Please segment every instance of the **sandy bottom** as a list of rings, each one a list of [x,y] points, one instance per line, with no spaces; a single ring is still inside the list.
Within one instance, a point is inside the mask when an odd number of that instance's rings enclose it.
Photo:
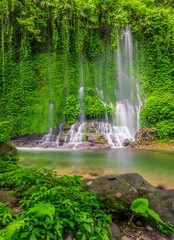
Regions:
[[[97,168],[86,168],[82,169],[77,169],[71,170],[73,169],[68,169],[56,170],[58,176],[68,175],[69,176],[78,175],[82,176],[83,181],[84,180],[89,179],[89,180],[108,175],[113,175],[117,176],[125,173],[114,173],[110,171],[104,171],[103,169]],[[174,189],[174,181],[173,181],[169,178],[170,179],[163,177],[163,179],[162,180],[157,178],[157,176],[151,176],[147,174],[143,176],[144,175],[140,173],[138,174],[142,175],[144,179],[155,187],[162,186],[166,189]]]

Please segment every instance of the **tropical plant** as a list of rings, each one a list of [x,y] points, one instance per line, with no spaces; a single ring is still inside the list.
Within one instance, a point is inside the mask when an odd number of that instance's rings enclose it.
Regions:
[[[0,232],[1,237],[8,240],[13,239],[13,240],[22,239],[63,239],[70,231],[74,232],[75,239],[94,239],[99,240],[108,239],[109,228],[108,224],[111,220],[111,217],[102,210],[95,194],[85,191],[82,185],[81,177],[77,176],[71,177],[65,176],[57,178],[54,172],[50,170],[24,169],[20,169],[15,171],[0,174],[0,187],[3,187],[4,189],[13,190],[18,197],[20,197],[20,205],[23,211],[13,216],[6,210],[4,204],[2,207],[2,222],[5,216],[7,216],[6,223],[5,221]]]
[[[134,213],[132,213],[130,218],[129,221],[129,226],[135,218],[140,215],[147,218],[147,217],[151,217],[157,222],[163,222],[158,214],[153,211],[153,210],[149,208],[149,203],[148,199],[142,198],[139,198],[135,199],[132,203],[130,207],[130,210]]]

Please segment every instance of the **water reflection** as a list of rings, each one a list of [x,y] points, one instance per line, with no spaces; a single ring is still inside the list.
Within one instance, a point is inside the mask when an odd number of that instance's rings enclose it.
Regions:
[[[74,174],[79,174],[85,177],[89,177],[100,176],[107,174],[119,174],[129,172],[136,172],[140,173],[143,177],[155,184],[163,184],[171,188],[174,188],[174,178],[173,174],[174,164],[173,153],[153,152],[139,151],[135,151],[124,149],[111,149],[109,150],[90,150],[86,151],[82,150],[64,151],[30,151],[28,150],[24,151],[20,151],[21,158],[20,163],[25,167],[41,167],[50,168],[56,170],[60,175],[65,174],[71,175]]]

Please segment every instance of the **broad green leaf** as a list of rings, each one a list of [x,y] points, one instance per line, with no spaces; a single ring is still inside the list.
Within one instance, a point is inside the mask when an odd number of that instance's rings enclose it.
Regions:
[[[88,239],[90,240],[94,240],[98,239],[94,236],[93,236]]]
[[[145,217],[147,217],[148,216],[146,212],[147,212],[148,207],[149,203],[147,199],[143,198],[137,198],[137,199],[132,202],[134,203],[132,203],[130,208],[133,212],[143,215]]]
[[[91,226],[89,224],[85,223],[84,222],[83,226],[90,234],[91,232]]]

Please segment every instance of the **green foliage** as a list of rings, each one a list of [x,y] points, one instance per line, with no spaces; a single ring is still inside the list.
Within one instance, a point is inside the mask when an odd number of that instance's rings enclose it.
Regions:
[[[6,172],[6,173],[0,175],[0,178],[1,182],[0,186],[10,190],[15,190],[18,195],[21,196],[26,196],[30,195],[33,191],[35,191],[39,190],[42,185],[44,185],[44,187],[51,187],[58,181],[55,177],[55,173],[50,170],[46,169],[36,170],[38,169],[23,169],[19,168],[18,170],[10,172]],[[8,177],[8,182],[7,180]]]
[[[103,193],[100,197],[99,195],[99,199],[101,203],[102,208],[107,210],[106,211],[110,214],[115,215],[121,215],[123,212],[128,211],[128,207],[126,203],[119,199],[109,195],[108,193],[108,195],[104,194]]]
[[[173,96],[169,94],[165,94],[162,96],[153,96],[148,98],[147,101],[143,107],[141,111],[141,117],[142,127],[148,126],[149,127],[156,127],[158,130],[158,134],[160,138],[160,139],[165,140],[174,139],[174,130],[172,122],[173,122],[174,118],[174,107],[173,109],[174,103]]]
[[[15,163],[16,162],[6,161],[5,159],[5,161],[1,159],[0,160],[0,173],[11,172],[9,171],[14,171],[20,168],[20,166]]]
[[[148,217],[152,217],[156,222],[160,222],[164,223],[163,222],[158,214],[153,211],[153,210],[149,208],[149,201],[147,199],[143,198],[138,198],[136,199],[132,202],[132,203],[130,207],[130,210],[134,213],[131,216],[129,223],[130,224],[131,224],[133,220],[137,215],[137,214],[147,218]]]
[[[8,224],[13,220],[13,214],[10,208],[8,207],[7,206],[5,203],[1,203],[0,201],[0,227],[2,228],[6,226]]]
[[[85,92],[85,113],[90,120],[90,118],[95,119],[97,116],[100,120],[104,114],[104,110],[105,112],[104,106],[101,101],[95,90],[91,88],[88,88]]]
[[[16,239],[15,236],[23,227],[24,229],[24,220],[16,220],[12,222],[7,226],[7,227],[1,230],[1,236],[5,237],[3,238],[9,240]]]
[[[53,217],[55,213],[55,208],[52,204],[48,203],[39,202],[39,203],[34,206],[35,207],[30,208],[28,212],[26,213],[30,214],[28,215],[33,214],[39,217],[44,217],[48,216],[50,219],[51,220],[53,221]]]
[[[66,99],[64,114],[66,122],[69,124],[72,124],[78,121],[78,120],[79,106],[77,102],[77,98],[75,96],[71,95],[69,95]]]
[[[106,110],[110,116],[113,110],[107,103],[115,103],[116,75],[116,60],[114,50],[118,48],[118,43],[122,36],[122,28],[131,23],[134,41],[138,41],[139,48],[138,57],[134,55],[134,61],[141,80],[141,93],[148,98],[142,110],[142,126],[148,125],[158,127],[160,140],[172,141],[173,137],[172,119],[172,101],[166,102],[168,92],[171,100],[174,80],[173,76],[174,68],[173,54],[174,44],[174,36],[173,32],[174,20],[173,1],[169,0],[162,1],[158,0],[133,0],[109,1],[105,0],[99,1],[83,0],[42,1],[38,0],[26,2],[17,0],[9,1],[2,0],[0,4],[0,43],[1,47],[0,56],[0,87],[1,91],[0,98],[0,122],[10,121],[10,127],[5,127],[6,131],[2,134],[0,126],[0,142],[5,142],[10,136],[47,132],[49,128],[49,102],[53,102],[52,121],[53,127],[65,120],[70,124],[76,122],[79,111],[78,98],[79,79],[84,80],[84,87],[87,92],[85,99],[86,103],[86,114],[90,119],[96,116],[101,119],[104,113],[104,107],[96,94],[92,96],[87,88],[103,90],[104,99],[100,97],[106,104]],[[161,108],[155,103],[153,98],[161,98]],[[152,113],[148,110],[152,104]],[[84,57],[79,57],[82,52]],[[71,108],[70,103],[75,104]],[[64,98],[68,95],[67,100]]]
[[[10,137],[10,131],[11,129],[10,124],[12,124],[8,121],[2,121],[4,122],[0,122],[0,143],[3,143],[8,141]]]
[[[173,225],[169,222],[162,222],[164,223],[159,222],[157,225],[157,228],[161,231],[167,235],[169,235],[173,233],[174,233],[174,225]]]
[[[161,231],[167,235],[169,235],[174,232],[174,225],[173,225],[169,222],[165,222],[161,219],[159,215],[151,209],[149,207],[149,202],[147,199],[143,198],[136,198],[132,203],[130,207],[130,210],[133,212],[129,220],[129,225],[131,224],[134,219],[138,216],[142,216],[147,218],[149,217],[153,218],[156,222],[157,224],[157,228]]]
[[[79,240],[84,239],[108,240],[108,233],[109,231],[108,224],[111,220],[110,216],[105,213],[100,207],[100,204],[95,194],[85,191],[82,185],[82,181],[80,176],[69,177],[65,176],[57,178],[54,172],[49,170],[24,169],[20,169],[15,171],[0,174],[0,187],[7,189],[13,189],[17,196],[21,198],[20,205],[23,210],[22,212],[13,217],[7,218],[5,224],[0,232],[0,236],[7,240],[28,239],[64,239],[66,234],[67,234],[73,230],[75,239]],[[2,219],[7,211],[3,205],[2,208]]]

